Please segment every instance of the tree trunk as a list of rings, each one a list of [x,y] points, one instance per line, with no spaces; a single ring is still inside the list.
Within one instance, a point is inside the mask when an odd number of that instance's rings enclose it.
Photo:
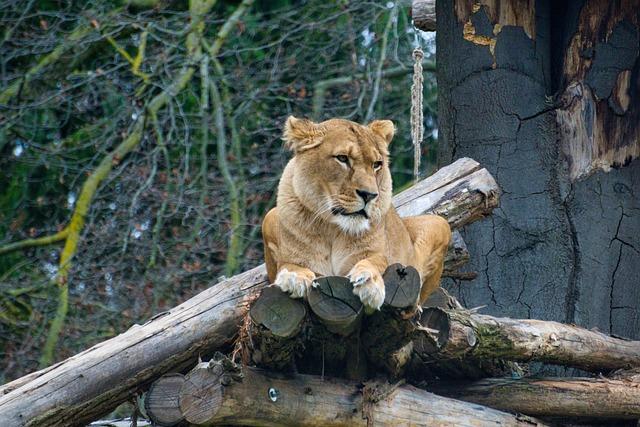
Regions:
[[[112,410],[119,404],[133,397],[142,387],[165,373],[182,369],[194,364],[198,357],[219,350],[229,350],[235,339],[248,308],[248,304],[267,283],[264,266],[260,266],[219,283],[171,310],[157,315],[145,325],[135,325],[126,332],[99,344],[50,368],[29,375],[29,381],[19,379],[3,390],[6,394],[0,397],[0,418],[6,426],[57,426],[82,425]],[[498,188],[491,176],[473,160],[462,159],[393,198],[403,204],[399,208],[403,215],[423,213],[435,210],[444,214],[454,225],[461,226],[480,217],[488,215],[498,202]],[[459,208],[458,203],[466,209]]]
[[[183,419],[192,424],[199,425],[324,426],[395,426],[399,425],[432,426],[464,425],[501,426],[532,426],[544,424],[528,417],[517,416],[472,404],[438,396],[410,386],[397,387],[389,384],[369,383],[363,386],[359,383],[308,375],[284,376],[246,367],[240,372],[229,373],[216,362],[200,364],[187,375],[182,386],[176,387],[176,381],[164,381],[153,387],[146,398],[155,402],[165,395],[178,397],[164,400],[164,406],[154,405],[148,413],[153,420],[179,422]]]
[[[640,192],[640,160],[636,160],[640,144],[640,98],[639,21],[640,0],[618,1],[581,0],[551,1],[481,0],[474,3],[464,0],[437,0],[437,45],[440,161],[445,163],[465,155],[480,160],[504,188],[501,206],[490,219],[473,225],[462,231],[472,257],[469,267],[482,272],[473,284],[456,287],[456,296],[468,307],[487,305],[489,314],[562,321],[640,340],[640,287],[636,286],[640,261]]]
[[[426,352],[433,351],[442,359],[454,359],[464,357],[471,357],[483,359],[502,359],[525,362],[536,361],[575,367],[586,371],[599,372],[640,367],[640,341],[632,341],[615,338],[598,332],[556,322],[524,319],[499,318],[479,314],[466,310],[446,310],[438,308],[428,308],[422,314],[420,324],[426,328],[421,336],[424,340],[422,346]]]
[[[452,382],[440,382],[430,385],[429,390],[442,395],[507,411],[542,417],[578,417],[624,419],[640,419],[640,382],[620,379],[594,378],[523,378],[519,379],[491,378],[470,383]]]

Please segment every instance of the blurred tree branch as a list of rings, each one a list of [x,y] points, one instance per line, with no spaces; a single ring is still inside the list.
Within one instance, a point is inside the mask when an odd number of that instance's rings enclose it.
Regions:
[[[390,12],[382,37],[382,42],[380,50],[380,57],[377,64],[372,96],[366,113],[364,119],[365,122],[369,122],[373,117],[375,108],[379,95],[382,76],[382,72],[386,59],[389,34],[393,24],[397,18],[398,5],[394,5]]]
[[[0,255],[27,248],[31,247],[40,246],[44,246],[48,245],[65,240],[68,235],[68,228],[64,228],[64,229],[52,235],[44,236],[39,238],[27,239],[20,241],[8,244],[4,246],[0,247]]]
[[[324,106],[327,91],[333,87],[348,84],[358,80],[362,80],[366,78],[366,73],[360,73],[355,75],[338,77],[317,81],[314,86],[312,105],[312,118],[315,120],[320,120]],[[413,69],[411,67],[400,66],[381,71],[381,78],[396,78],[411,73]],[[434,72],[436,67],[433,61],[423,62],[423,71]]]
[[[186,42],[188,63],[184,67],[172,84],[149,102],[146,109],[146,113],[139,117],[130,135],[112,152],[103,158],[97,167],[87,179],[84,184],[70,221],[64,247],[60,259],[60,266],[57,276],[57,280],[59,288],[59,297],[58,308],[50,328],[40,361],[40,366],[48,366],[52,361],[54,352],[68,309],[68,286],[67,281],[72,259],[76,252],[84,222],[92,200],[100,184],[106,177],[115,165],[119,164],[124,157],[139,145],[142,138],[147,116],[154,118],[162,107],[185,88],[191,79],[195,71],[195,67],[201,55],[200,42],[204,29],[204,17],[215,4],[217,0],[191,0],[190,5],[190,10],[192,29],[187,36]]]

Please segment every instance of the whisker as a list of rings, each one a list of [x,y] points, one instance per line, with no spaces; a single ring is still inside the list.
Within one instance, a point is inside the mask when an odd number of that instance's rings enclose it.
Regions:
[[[313,225],[323,214],[331,210],[336,206],[331,198],[337,195],[330,195],[326,197],[326,198],[319,208],[315,213],[309,225]]]

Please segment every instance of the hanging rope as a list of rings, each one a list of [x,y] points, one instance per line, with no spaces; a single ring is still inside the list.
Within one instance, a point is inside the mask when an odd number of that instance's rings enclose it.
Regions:
[[[418,181],[419,177],[421,154],[421,145],[423,138],[423,76],[422,61],[424,54],[419,46],[414,49],[413,54],[414,61],[413,82],[411,90],[411,133],[414,150],[414,181]]]

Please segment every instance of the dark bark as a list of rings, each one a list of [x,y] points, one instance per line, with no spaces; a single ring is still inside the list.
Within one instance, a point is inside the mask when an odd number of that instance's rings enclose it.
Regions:
[[[489,314],[562,321],[636,339],[640,337],[640,288],[636,287],[640,254],[640,215],[638,193],[632,189],[640,187],[640,160],[633,161],[639,145],[637,112],[640,108],[638,66],[638,0],[625,3],[571,0],[566,2],[535,1],[522,8],[519,1],[478,2],[484,5],[475,11],[463,0],[437,1],[437,36],[440,144],[440,162],[470,155],[484,163],[504,189],[500,207],[491,218],[466,228],[462,233],[471,254],[470,268],[481,273],[474,282],[460,286],[449,282],[455,295],[468,307],[486,305]]]

